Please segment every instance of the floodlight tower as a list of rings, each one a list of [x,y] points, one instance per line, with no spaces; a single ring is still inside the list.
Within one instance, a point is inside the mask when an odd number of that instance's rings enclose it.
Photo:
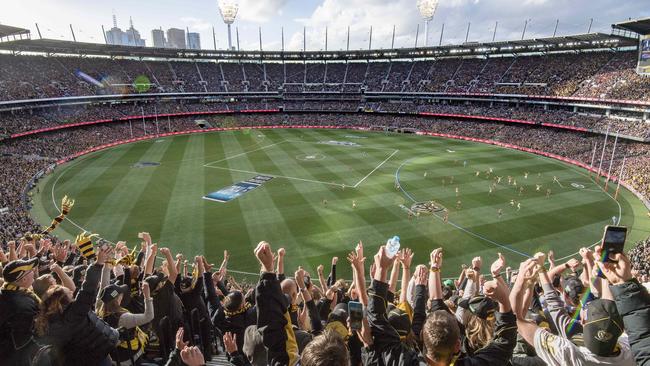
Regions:
[[[231,24],[233,24],[237,15],[238,9],[238,3],[234,0],[218,0],[218,5],[222,18],[228,29],[228,49],[232,50],[231,28]]]
[[[417,7],[420,13],[425,22],[425,47],[428,46],[428,26],[430,21],[432,20],[438,5],[439,0],[417,0]]]

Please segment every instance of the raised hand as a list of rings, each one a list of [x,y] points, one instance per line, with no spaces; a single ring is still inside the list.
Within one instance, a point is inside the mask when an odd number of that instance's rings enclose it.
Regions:
[[[390,258],[386,253],[385,247],[383,244],[379,249],[377,253],[375,254],[374,259],[375,264],[378,269],[386,270],[387,269],[391,266],[395,258]]]
[[[566,263],[570,269],[574,272],[576,272],[577,268],[580,266],[581,262],[575,258],[570,258]]]
[[[356,252],[358,257],[362,258],[366,258],[364,256],[363,248],[363,244],[361,240],[360,240],[356,246],[355,249]]]
[[[283,248],[279,248],[277,252],[277,256],[280,257],[284,257],[286,253],[285,249]]]
[[[324,270],[324,266],[321,264],[319,265],[318,265],[317,269],[317,273],[320,275],[322,275]]]
[[[555,262],[554,251],[552,250],[551,249],[548,253],[547,257],[549,262],[550,267],[554,267],[555,266]]]
[[[147,244],[147,245],[151,245],[152,244],[152,240],[150,234],[147,232],[143,232],[139,234],[139,238],[143,239]]]
[[[440,269],[442,266],[442,262],[443,252],[442,248],[435,248],[430,254],[430,265],[431,267]]]
[[[67,257],[68,253],[68,247],[67,249],[65,245],[58,244],[54,246],[53,251],[54,258],[57,262],[62,263],[64,263]]]
[[[361,257],[359,257],[357,251],[353,251],[348,254],[347,259],[350,263],[352,267],[358,271],[363,271],[364,264],[365,258]]]
[[[429,272],[426,266],[422,265],[418,265],[415,272],[415,284],[418,285],[427,285],[428,283],[428,274]]]
[[[628,257],[622,253],[618,253],[611,257],[610,257],[613,262],[608,262],[596,261],[598,267],[609,282],[613,285],[618,285],[628,281],[633,278],[631,265]],[[603,249],[601,245],[595,247],[595,253],[597,258],[603,258]]]
[[[190,347],[185,347],[181,352],[181,358],[184,363],[188,366],[201,366],[205,365],[204,357],[198,347],[194,346]]]
[[[411,249],[407,248],[404,248],[398,252],[396,260],[400,262],[404,268],[410,268],[411,263],[414,256],[414,254]]]
[[[164,247],[159,249],[160,253],[166,257],[166,258],[171,256],[171,252],[169,248]]]
[[[534,281],[537,274],[536,267],[539,267],[538,262],[535,258],[531,258],[521,263],[520,262],[520,266],[518,274],[518,279],[520,278],[528,282]]]
[[[223,340],[226,351],[228,354],[232,354],[236,352],[237,352],[236,333],[226,332],[223,337]]]
[[[480,256],[479,256],[472,258],[472,268],[478,271],[480,271],[482,264],[482,260]]]
[[[305,272],[302,266],[301,266],[295,271],[294,276],[294,277],[297,283],[297,285],[299,288],[303,288],[305,286],[304,282]]]
[[[111,259],[113,251],[113,247],[106,245],[100,248],[96,255],[97,258],[96,263],[99,265],[103,265],[105,264],[107,260]]]
[[[332,265],[336,265],[338,261],[338,257],[333,257],[331,263]]]
[[[502,306],[505,305],[507,310],[505,311],[509,311],[510,305],[509,294],[509,290],[507,286],[504,281],[499,281],[498,278],[490,281],[486,281],[483,285],[483,293],[487,296],[500,303]]]
[[[534,258],[539,266],[542,267],[544,267],[546,259],[546,254],[542,252],[537,252],[536,254],[535,252]]]
[[[254,253],[258,260],[261,266],[262,271],[267,272],[274,272],[273,259],[273,253],[269,244],[265,241],[261,241],[255,249]]]
[[[492,264],[490,270],[493,277],[497,277],[502,271],[503,269],[506,265],[506,261],[502,253],[498,253],[498,259],[494,262]]]
[[[579,253],[583,259],[583,260],[591,262],[595,261],[594,260],[593,252],[589,249],[584,247],[580,249]]]

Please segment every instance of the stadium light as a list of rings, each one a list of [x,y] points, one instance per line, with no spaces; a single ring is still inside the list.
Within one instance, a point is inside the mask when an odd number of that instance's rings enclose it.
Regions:
[[[438,0],[418,0],[416,5],[421,15],[425,22],[425,47],[428,46],[428,27],[429,23],[433,18],[439,2]]]
[[[222,18],[228,29],[228,49],[232,51],[231,26],[235,20],[237,15],[239,6],[236,1],[232,0],[219,0],[218,5]]]

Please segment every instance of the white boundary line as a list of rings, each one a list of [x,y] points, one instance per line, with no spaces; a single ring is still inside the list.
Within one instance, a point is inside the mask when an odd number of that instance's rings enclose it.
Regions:
[[[356,188],[372,174],[384,164],[398,152],[400,151],[397,148],[396,151],[395,149],[391,155],[390,155],[376,167],[369,173],[354,185],[353,188]]]
[[[329,143],[331,141],[320,140],[317,141],[313,140],[299,140],[287,139],[283,141],[289,142],[302,143],[308,143],[315,144],[332,146],[336,147],[355,148],[360,148],[380,150],[386,150],[391,151],[394,150],[390,148],[378,147],[368,146],[359,144],[353,145],[337,144]],[[336,140],[331,140],[332,142]]]
[[[371,171],[354,185],[350,186],[350,185],[300,178],[253,171],[243,170],[226,167],[222,167],[211,165],[213,164],[222,162],[234,158],[245,155],[249,153],[265,149],[282,143],[289,142],[309,143],[314,144],[320,144],[320,141],[307,141],[286,139],[281,141],[252,150],[244,152],[228,157],[215,161],[210,162],[203,165],[204,167],[252,174],[265,175],[299,181],[324,184],[343,188],[348,187],[356,188],[378,169],[382,166],[400,150],[394,149],[392,154],[391,154]],[[360,146],[353,146],[339,145],[345,147],[363,147],[371,149],[384,150],[391,150],[393,149]],[[329,145],[332,146],[340,146],[338,145]]]
[[[295,180],[307,182],[324,184],[329,185],[340,187],[353,187],[348,185],[329,182],[320,181],[288,176],[278,175],[260,172],[230,168],[225,167],[211,166],[204,166],[208,168],[225,170],[238,172],[254,174],[259,175],[264,175],[271,176],[275,178],[282,178],[291,180]]]
[[[261,150],[286,142],[288,140],[283,140],[278,142],[258,148],[253,150],[247,151],[231,156],[218,160],[214,161],[204,164],[204,167],[213,167],[210,165],[217,163],[229,160],[233,158],[234,158],[245,155],[249,153]]]

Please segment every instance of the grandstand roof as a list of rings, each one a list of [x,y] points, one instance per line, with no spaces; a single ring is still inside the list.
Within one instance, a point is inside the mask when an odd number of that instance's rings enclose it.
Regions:
[[[643,18],[631,20],[614,24],[611,26],[615,29],[630,31],[643,35],[650,35],[650,17],[648,18]]]
[[[125,46],[55,40],[51,39],[21,40],[0,43],[0,50],[23,52],[38,52],[52,54],[69,54],[100,55],[124,57],[190,58],[197,59],[268,60],[294,60],[298,61],[309,60],[352,60],[393,59],[501,55],[562,51],[608,49],[637,46],[637,39],[618,35],[598,33],[565,36],[520,40],[438,46],[434,47],[337,51],[264,51],[196,50]]]
[[[0,39],[5,37],[22,35],[25,34],[27,35],[30,34],[30,30],[22,28],[6,25],[4,25],[0,24]]]

